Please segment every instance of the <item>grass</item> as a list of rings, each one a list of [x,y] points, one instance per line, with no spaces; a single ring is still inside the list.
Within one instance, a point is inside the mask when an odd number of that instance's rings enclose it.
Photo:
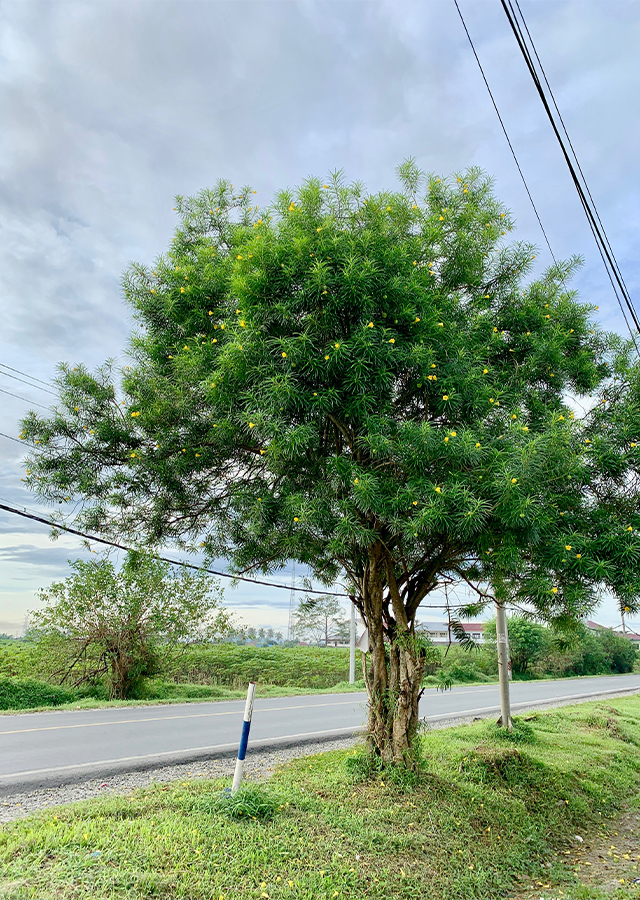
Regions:
[[[221,792],[229,780],[178,782],[46,811],[6,826],[0,834],[0,895],[8,900],[81,898],[132,900],[155,897],[195,900],[381,900],[419,897],[423,900],[486,900],[506,896],[602,900],[598,886],[584,885],[571,857],[577,836],[608,839],[618,812],[640,791],[640,696],[603,703],[589,703],[541,713],[518,723],[516,734],[507,740],[494,725],[484,722],[422,735],[424,766],[413,776],[377,768],[363,750],[328,753],[294,761],[276,773],[267,785],[250,786],[229,809]],[[640,898],[640,891],[626,881],[619,898]]]
[[[108,700],[93,696],[75,697],[70,691],[72,699],[56,704],[43,704],[30,706],[0,708],[0,716],[28,712],[44,712],[52,709],[64,710],[95,709],[117,707],[131,707],[232,700],[245,700],[248,688],[236,689],[198,684],[176,684],[161,682],[159,686],[153,683],[148,694],[140,698],[125,700]],[[328,689],[317,689],[302,687],[286,687],[259,683],[259,698],[330,694],[337,693],[364,692],[365,688],[363,681],[357,681],[352,685],[347,682],[341,682]]]

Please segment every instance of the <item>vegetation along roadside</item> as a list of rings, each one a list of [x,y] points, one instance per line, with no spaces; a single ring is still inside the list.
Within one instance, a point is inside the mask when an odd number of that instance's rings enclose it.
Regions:
[[[606,703],[587,703],[525,717],[510,735],[486,722],[420,735],[420,764],[414,772],[383,766],[362,748],[295,760],[277,772],[267,785],[247,785],[231,805],[220,801],[226,781],[181,781],[46,811],[6,826],[0,834],[1,893],[11,900],[84,896],[129,898],[166,897],[278,900],[282,898],[407,898],[479,900],[517,894],[520,898],[561,897],[576,900],[638,898],[638,853],[618,850],[619,816],[632,816],[640,798],[640,696]],[[614,846],[601,868],[610,863],[615,875],[594,884],[583,848],[608,843]]]

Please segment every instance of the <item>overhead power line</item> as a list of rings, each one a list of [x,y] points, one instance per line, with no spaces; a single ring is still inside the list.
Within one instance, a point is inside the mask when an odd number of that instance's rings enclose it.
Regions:
[[[501,3],[562,151],[615,295],[637,351],[640,353],[634,331],[629,321],[630,318],[636,331],[640,333],[640,322],[614,253],[606,233],[576,154],[522,12],[517,0],[501,0]]]
[[[349,598],[349,594],[298,587],[292,584],[282,584],[247,578],[246,577],[218,571],[184,561],[172,559],[155,553],[148,553],[154,558],[175,566],[178,566],[233,580],[290,591],[327,596]],[[69,526],[61,525],[51,520],[26,511],[18,509],[5,503],[0,503],[0,509],[12,514],[44,524],[52,528],[81,537],[86,540],[129,552],[135,549],[122,544],[82,532]],[[425,604],[421,608],[438,609],[445,609],[466,608],[468,604],[429,605]]]
[[[533,199],[521,167],[518,160],[493,94],[464,19],[457,0],[454,0],[455,5],[471,47],[496,113],[524,186],[542,233],[554,263],[557,262]]]
[[[0,392],[7,395],[11,396],[24,402],[28,404],[37,406],[50,412],[50,408],[43,405],[34,401],[29,400],[4,389],[0,388]]]
[[[44,381],[36,377],[17,369],[10,366],[6,364],[0,363],[0,368],[7,369],[18,374],[22,375],[31,380],[39,383],[46,386],[51,387],[53,383],[49,381]]]
[[[19,439],[7,434],[0,432],[0,436],[17,443],[23,445],[23,441],[19,440]]]
[[[50,394],[57,397],[59,395],[54,391],[48,388],[11,374],[9,372],[1,371],[0,369],[0,376],[6,377],[19,382],[28,386],[34,389],[49,393]]]
[[[208,568],[183,561],[171,559],[155,553],[150,553],[153,557],[167,563],[197,571],[202,571],[219,577],[291,591],[329,596],[348,597],[348,595],[342,593],[325,591],[269,582],[212,570]],[[72,534],[93,542],[131,552],[134,548],[103,538],[85,533],[71,527],[59,524],[49,519],[18,509],[0,502],[0,509],[5,511],[46,525],[52,528]]]

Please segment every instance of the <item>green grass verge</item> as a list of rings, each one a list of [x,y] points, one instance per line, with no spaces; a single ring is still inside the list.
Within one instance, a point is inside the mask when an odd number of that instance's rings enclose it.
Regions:
[[[123,797],[111,797],[46,811],[5,827],[0,835],[0,895],[10,900],[76,898],[132,900],[151,897],[226,900],[387,900],[393,898],[432,900],[487,900],[540,884],[538,896],[601,900],[596,888],[583,887],[564,852],[575,844],[574,835],[607,835],[619,810],[640,792],[640,696],[604,703],[589,703],[538,714],[529,722],[520,722],[514,736],[507,740],[494,725],[485,722],[423,735],[424,769],[411,778],[372,768],[363,750],[327,753],[289,763],[265,787],[252,787],[233,803],[225,803],[220,790],[228,781],[186,781],[154,786]],[[640,890],[627,883],[619,897],[640,898]]]

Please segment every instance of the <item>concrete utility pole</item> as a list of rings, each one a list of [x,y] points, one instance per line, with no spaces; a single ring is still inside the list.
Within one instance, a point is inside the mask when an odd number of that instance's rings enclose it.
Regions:
[[[349,683],[354,685],[355,679],[355,656],[356,634],[356,614],[355,605],[352,601],[351,606],[350,631],[350,647],[349,670]]]
[[[500,724],[509,730],[514,730],[511,716],[509,682],[511,674],[506,613],[504,605],[496,601],[496,628],[501,711]]]

